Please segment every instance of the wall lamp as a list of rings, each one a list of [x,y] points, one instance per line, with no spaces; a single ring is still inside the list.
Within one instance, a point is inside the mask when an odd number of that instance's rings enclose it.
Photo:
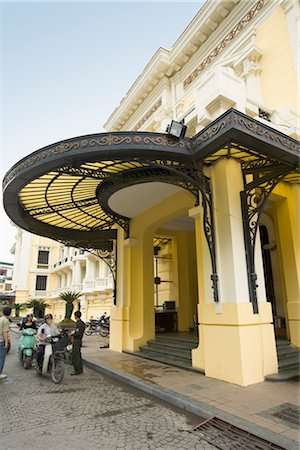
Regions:
[[[179,139],[180,138],[184,138],[185,134],[186,134],[187,126],[184,125],[184,120],[180,121],[182,122],[177,122],[173,120],[172,120],[170,125],[167,126],[166,132],[170,135]]]

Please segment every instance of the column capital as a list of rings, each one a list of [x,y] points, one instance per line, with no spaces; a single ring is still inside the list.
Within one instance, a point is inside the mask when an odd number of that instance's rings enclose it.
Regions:
[[[194,207],[190,209],[189,209],[188,213],[189,217],[196,219],[194,220],[201,218],[202,209],[201,205],[197,205],[199,206]]]
[[[125,247],[129,248],[134,246],[136,245],[138,241],[137,239],[128,238],[124,240],[124,247]]]

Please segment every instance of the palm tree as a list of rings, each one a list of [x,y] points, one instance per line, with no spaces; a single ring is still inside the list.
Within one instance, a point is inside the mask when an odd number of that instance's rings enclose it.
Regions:
[[[27,309],[27,305],[23,303],[15,303],[12,305],[12,309],[16,310],[15,311],[15,316],[18,317],[20,316],[20,312],[23,310]]]
[[[34,299],[27,303],[26,302],[26,307],[29,308],[33,308],[33,315],[38,318],[42,318],[44,316],[45,310],[46,308],[51,306],[43,300],[39,299]]]
[[[65,301],[66,302],[65,319],[63,320],[71,320],[71,316],[73,312],[74,306],[74,301],[78,299],[81,295],[81,292],[73,291],[68,291],[66,292],[62,292],[59,297],[61,299]]]

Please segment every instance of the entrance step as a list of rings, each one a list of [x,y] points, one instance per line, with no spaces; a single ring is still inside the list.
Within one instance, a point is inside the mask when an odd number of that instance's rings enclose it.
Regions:
[[[198,347],[198,340],[192,333],[182,333],[157,333],[155,339],[147,342],[147,345],[140,347],[139,351],[134,353],[135,355],[174,366],[189,370],[193,370],[192,365],[191,349]]]
[[[153,357],[157,355],[158,356],[163,358],[166,357],[170,359],[174,359],[175,361],[179,361],[183,362],[183,363],[191,366],[192,365],[191,358],[191,351],[189,350],[179,350],[179,349],[160,346],[156,346],[155,343],[152,343],[147,346],[140,347],[140,352],[149,355]]]
[[[277,352],[278,360],[278,366],[279,374],[268,375],[265,379],[268,381],[278,382],[283,381],[295,380],[299,379],[300,369],[300,349],[291,347],[290,343],[287,339],[281,338],[276,341]]]

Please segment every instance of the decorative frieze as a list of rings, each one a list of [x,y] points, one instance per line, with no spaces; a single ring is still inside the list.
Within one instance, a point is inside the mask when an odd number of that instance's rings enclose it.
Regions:
[[[267,0],[259,0],[241,20],[224,38],[209,54],[185,80],[184,79],[183,85],[185,89],[189,87],[192,82],[199,76],[201,72],[211,64],[216,58],[232,41],[248,24],[260,11],[267,3]]]
[[[160,98],[147,112],[137,124],[134,128],[133,130],[135,131],[139,130],[142,125],[153,115],[162,104],[162,98]]]

